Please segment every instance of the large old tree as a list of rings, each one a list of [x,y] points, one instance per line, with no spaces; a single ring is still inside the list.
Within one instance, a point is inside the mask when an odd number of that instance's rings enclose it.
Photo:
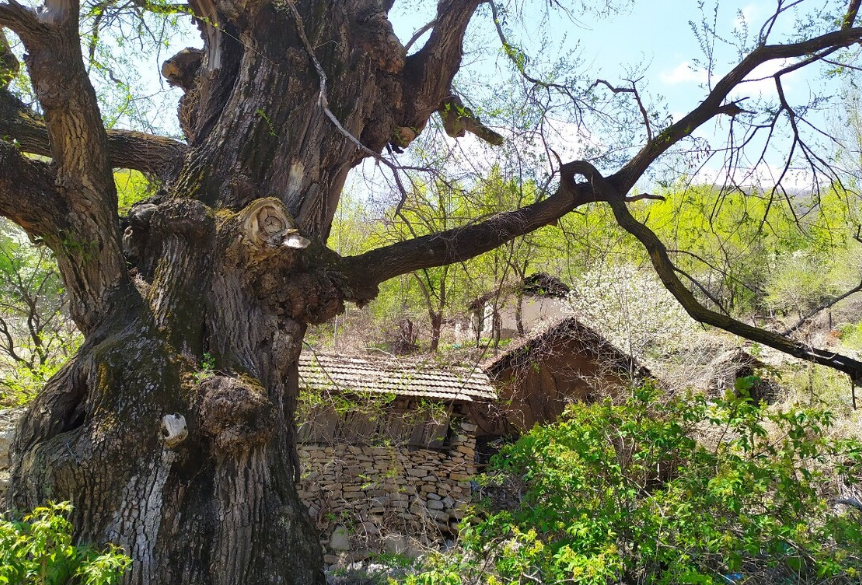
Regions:
[[[493,144],[501,139],[462,106],[451,85],[461,65],[465,34],[472,18],[491,18],[492,9],[478,0],[440,0],[427,40],[409,55],[388,19],[393,0],[189,0],[188,5],[170,6],[135,0],[136,8],[161,13],[179,10],[193,14],[202,33],[203,49],[187,49],[165,63],[162,74],[186,92],[179,111],[186,142],[132,131],[106,130],[82,51],[79,0],[49,0],[36,9],[13,0],[0,0],[0,26],[20,38],[39,111],[26,106],[5,87],[19,63],[0,35],[0,135],[0,212],[54,252],[71,300],[71,316],[86,338],[76,356],[51,380],[30,407],[17,435],[9,504],[23,510],[49,499],[73,501],[80,540],[118,542],[134,559],[127,583],[202,584],[323,583],[319,541],[297,497],[294,415],[298,391],[297,361],[306,327],[337,316],[346,302],[367,303],[384,280],[407,272],[467,259],[547,224],[589,202],[610,205],[619,224],[642,242],[662,280],[694,318],[862,379],[862,363],[752,327],[701,305],[678,278],[666,247],[628,211],[638,196],[628,194],[653,163],[709,120],[749,115],[728,96],[760,64],[781,62],[773,80],[780,90],[783,74],[839,55],[862,39],[855,0],[830,25],[785,41],[772,42],[768,22],[755,46],[723,77],[713,81],[704,100],[677,122],[658,128],[648,116],[630,121],[646,130],[644,143],[627,162],[600,170],[587,161],[553,161],[554,185],[540,201],[460,228],[384,247],[356,257],[340,257],[325,246],[347,173],[364,159],[406,149],[436,113],[453,137],[468,131]],[[112,168],[137,169],[161,180],[162,190],[120,220]],[[505,44],[527,87],[565,95],[578,89],[534,79],[516,50]],[[641,105],[636,88],[600,82],[581,91],[615,91]],[[215,376],[198,376],[205,353],[215,359]],[[792,107],[782,102],[773,119],[794,122]]]

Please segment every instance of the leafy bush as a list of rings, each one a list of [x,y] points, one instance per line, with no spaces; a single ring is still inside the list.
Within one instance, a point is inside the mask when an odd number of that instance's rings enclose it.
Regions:
[[[848,347],[856,349],[862,349],[862,321],[854,325],[846,325],[840,329],[842,345],[843,344]]]
[[[695,584],[762,583],[858,583],[862,572],[862,517],[834,513],[828,503],[828,492],[840,464],[843,477],[859,477],[862,470],[862,444],[855,440],[832,440],[825,435],[833,420],[829,413],[810,409],[771,411],[742,399],[729,398],[712,404],[699,395],[662,400],[655,389],[642,388],[623,404],[572,405],[562,423],[536,428],[499,454],[483,481],[486,498],[475,515],[462,529],[463,554],[458,558],[436,559],[426,572],[408,578],[410,583],[615,583]]]
[[[20,522],[6,520],[0,517],[0,584],[60,585],[72,582],[87,585],[109,585],[118,582],[131,562],[130,558],[124,555],[120,549],[112,546],[105,552],[100,552],[89,546],[77,547],[71,544],[71,524],[66,517],[72,510],[70,503],[59,503],[37,508]]]

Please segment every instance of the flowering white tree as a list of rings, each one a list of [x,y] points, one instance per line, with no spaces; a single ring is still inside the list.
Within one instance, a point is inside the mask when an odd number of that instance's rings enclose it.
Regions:
[[[621,350],[640,360],[658,357],[672,353],[686,346],[697,333],[697,324],[685,311],[654,274],[643,271],[632,265],[617,266],[602,266],[586,272],[575,282],[567,298],[568,310],[583,323],[595,329]]]

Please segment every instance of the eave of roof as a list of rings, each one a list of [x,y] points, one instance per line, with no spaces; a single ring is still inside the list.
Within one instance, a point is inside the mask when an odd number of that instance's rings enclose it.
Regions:
[[[498,397],[487,376],[478,366],[473,368],[448,366],[443,368],[437,364],[414,364],[401,362],[397,360],[373,360],[354,357],[331,356],[327,354],[302,352],[299,359],[299,372],[301,384],[309,389],[323,391],[368,393],[427,398],[446,401],[469,402],[494,400]]]
[[[567,317],[511,344],[505,351],[494,357],[483,362],[482,369],[492,378],[500,374],[503,370],[532,362],[531,355],[547,344],[566,339],[576,339],[581,345],[581,349],[591,353],[621,373],[633,373],[638,377],[650,377],[650,372],[630,356],[620,350],[593,329],[581,323],[575,317]]]

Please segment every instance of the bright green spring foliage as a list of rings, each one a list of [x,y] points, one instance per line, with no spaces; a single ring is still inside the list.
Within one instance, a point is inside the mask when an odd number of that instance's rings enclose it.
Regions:
[[[830,413],[808,409],[774,411],[734,397],[712,403],[700,396],[664,398],[651,388],[642,388],[623,404],[572,405],[562,423],[536,428],[499,454],[483,482],[487,499],[461,533],[465,554],[454,558],[437,557],[426,572],[409,578],[410,583],[629,583],[684,584],[775,583],[859,583],[862,575],[862,516],[855,510],[836,512],[828,500],[837,478],[862,478],[862,445],[858,441],[826,438],[832,421]],[[738,387],[744,393],[745,378]]]
[[[21,229],[4,220],[0,222],[0,407],[28,402],[44,384],[68,359],[80,343],[80,335],[66,315],[67,296],[53,255],[46,246],[31,246]]]
[[[72,510],[70,503],[59,503],[37,508],[20,522],[6,520],[0,517],[0,584],[38,585],[63,585],[67,583],[78,583],[84,585],[109,585],[119,582],[132,560],[119,549],[112,546],[103,552],[87,546],[73,546],[71,536],[72,526],[66,517]]]

